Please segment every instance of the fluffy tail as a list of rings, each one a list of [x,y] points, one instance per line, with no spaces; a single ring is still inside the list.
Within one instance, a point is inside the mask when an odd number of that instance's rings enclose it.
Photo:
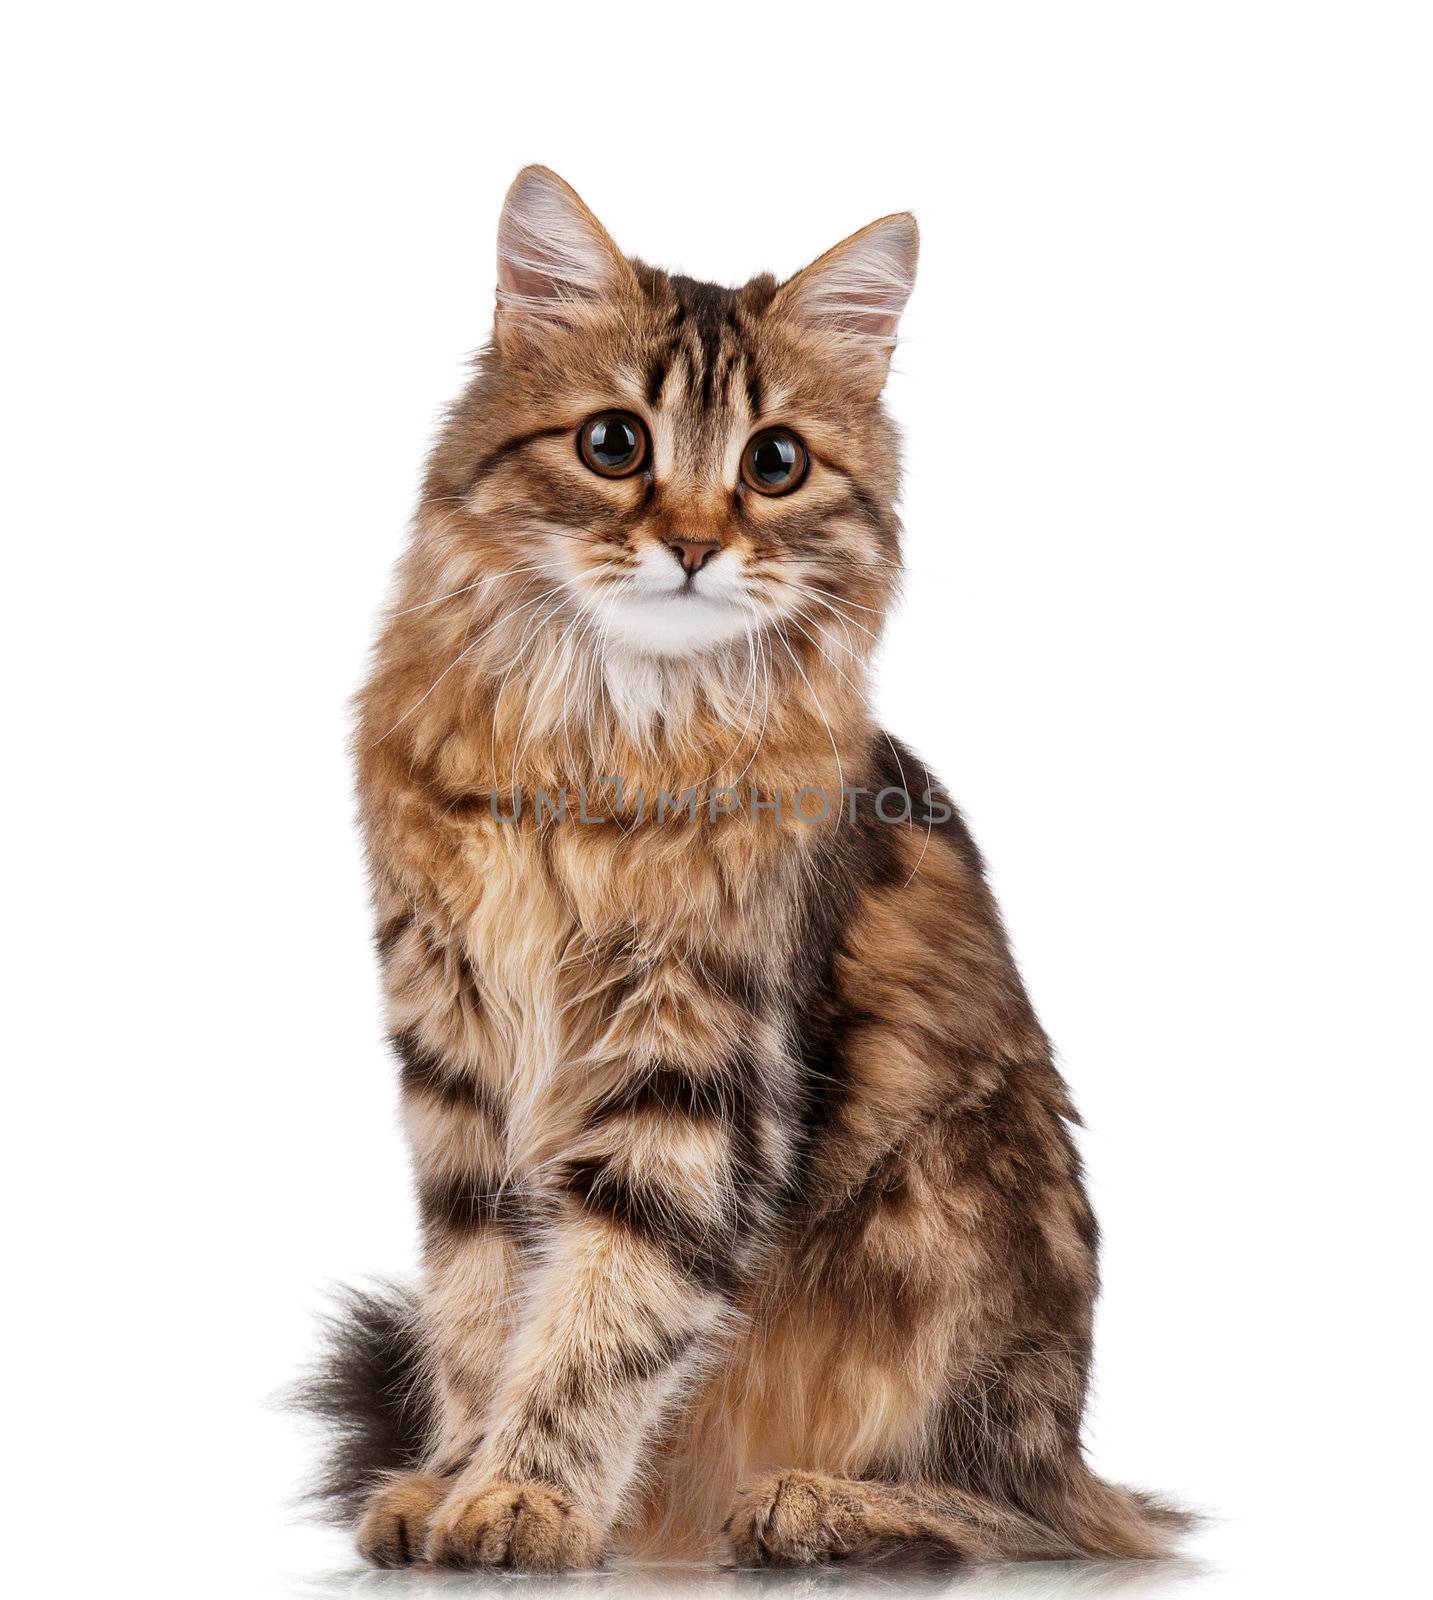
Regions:
[[[328,1436],[320,1467],[303,1497],[324,1518],[344,1523],[355,1521],[369,1492],[388,1473],[418,1469],[430,1432],[432,1401],[417,1324],[415,1295],[400,1285],[384,1283],[368,1289],[341,1289],[335,1307],[323,1318],[323,1348],[317,1361],[285,1397],[289,1408],[320,1423]]]
[[[1109,1559],[1152,1559],[1171,1555],[1179,1538],[1197,1527],[1199,1518],[1193,1513],[1146,1492],[1126,1489],[1101,1480],[1077,1457],[1055,1479],[1020,1497],[1026,1514],[1049,1532],[1067,1555]]]
[[[874,1500],[878,1513],[871,1524],[888,1537],[895,1532],[889,1553],[921,1560],[931,1555],[987,1561],[1152,1560],[1172,1555],[1177,1537],[1196,1524],[1192,1515],[1145,1494],[1104,1483],[1077,1459],[1039,1486],[1028,1484],[999,1495],[926,1484],[907,1491],[872,1485],[860,1486]],[[899,1512],[903,1502],[908,1515],[903,1525]]]

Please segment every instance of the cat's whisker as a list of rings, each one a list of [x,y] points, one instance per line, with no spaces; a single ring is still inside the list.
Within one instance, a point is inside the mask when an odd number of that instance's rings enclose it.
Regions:
[[[799,606],[792,614],[793,619],[809,620],[821,633],[822,637],[849,656],[858,666],[863,674],[869,671],[869,653],[858,651],[855,647],[848,621],[817,597],[808,597],[806,604],[815,604],[840,628],[845,637],[844,644],[826,632],[824,620]]]
[[[466,658],[498,627],[532,605],[540,603],[545,596],[541,596],[535,601],[529,601],[515,613],[506,614],[498,619],[486,629],[477,638],[466,644],[452,662],[443,670],[419,699],[380,736],[373,742],[382,743],[426,702],[442,682]]]
[[[933,826],[930,803],[931,783],[929,768],[925,769],[927,783],[922,802],[926,811],[926,834],[920,853],[906,881],[907,885],[913,880],[923,861],[929,845]],[[908,814],[913,808],[909,783],[899,749],[887,731],[882,727],[881,735],[889,747],[901,776],[902,788],[907,797],[908,809],[905,825],[914,829],[914,817]],[[820,643],[809,635],[805,635],[817,649],[821,650]],[[859,656],[848,650],[848,653],[864,667],[864,663]],[[827,641],[841,648],[845,648],[832,638]],[[832,661],[833,670],[841,671]],[[806,630],[800,629],[804,635]],[[840,673],[843,678],[846,674]]]
[[[519,733],[514,745],[512,761],[512,777],[513,789],[517,788],[517,774],[523,750],[527,740],[527,725],[532,706],[532,698],[542,676],[548,669],[553,658],[560,650],[582,618],[583,614],[579,607],[568,622],[549,652],[533,670],[519,723]]]
[[[755,708],[756,664],[754,641],[754,630],[750,619],[743,622],[743,640],[748,663],[748,671],[741,698],[747,702],[747,717],[735,743],[710,773],[700,781],[703,788],[720,774],[727,763],[735,759],[752,725]],[[730,787],[735,787],[750,765],[750,759],[746,767]]]
[[[406,616],[468,593],[473,592],[490,584],[535,571],[555,571],[551,564],[539,562],[488,575],[460,588],[390,613],[394,617]]]
[[[769,723],[771,690],[771,680],[770,663],[766,651],[766,638],[762,633],[756,633],[756,644],[762,654],[764,689],[762,723],[752,750],[746,764],[733,782],[732,788],[738,786],[751,769],[761,750]]]
[[[497,769],[497,740],[500,727],[500,717],[502,701],[512,675],[525,656],[544,623],[568,602],[570,595],[566,581],[559,581],[542,598],[542,602],[556,598],[553,605],[539,617],[529,619],[525,633],[498,681],[491,711],[492,766],[495,774]],[[515,772],[511,789],[515,794],[517,786]]]
[[[857,662],[863,673],[869,672],[868,652],[857,650],[846,619],[826,606],[818,599],[813,602],[830,616],[835,625],[841,629],[845,640],[844,644],[834,638],[827,630],[819,614],[809,618],[824,638],[830,643],[843,650],[853,661]],[[805,617],[806,613],[798,611],[798,615]]]
[[[886,615],[885,609],[861,604],[828,588],[820,587],[804,582],[784,572],[779,576],[781,582],[810,593],[818,594],[829,603],[852,608],[882,618]],[[803,569],[802,578],[808,578],[813,575]]]
[[[799,661],[781,631],[777,630],[772,634],[783,646],[806,687],[812,704],[826,730],[835,761],[838,789],[845,791],[844,772],[834,732],[817,695]]]
[[[786,620],[807,640],[843,682],[863,698],[867,691],[864,682],[859,684],[853,681],[835,660],[826,653],[819,641],[815,638],[802,626],[801,619],[812,620],[803,612],[791,614]],[[865,663],[848,651],[864,671]],[[836,640],[827,640],[843,649]]]
[[[837,605],[850,605],[855,603],[833,595],[828,591],[820,590],[788,578],[784,580],[790,587],[835,611]],[[879,635],[856,619],[842,617],[843,621],[867,634],[875,643],[879,643]],[[884,615],[871,608],[862,607],[858,609],[871,610],[876,615]]]

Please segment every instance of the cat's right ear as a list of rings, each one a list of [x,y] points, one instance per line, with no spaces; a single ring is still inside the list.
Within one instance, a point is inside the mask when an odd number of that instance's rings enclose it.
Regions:
[[[569,328],[596,304],[613,300],[635,285],[635,274],[607,232],[570,185],[545,166],[531,165],[520,172],[506,195],[498,228],[497,307],[495,329],[498,346],[507,353],[560,329]]]

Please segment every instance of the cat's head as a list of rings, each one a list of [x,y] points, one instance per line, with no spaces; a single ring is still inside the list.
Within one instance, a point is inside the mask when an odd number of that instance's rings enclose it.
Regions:
[[[521,171],[506,199],[499,227],[496,329],[473,386],[452,414],[425,486],[434,546],[429,578],[455,588],[471,582],[487,604],[529,605],[529,621],[570,622],[567,639],[584,638],[591,649],[673,665],[751,649],[752,639],[776,634],[796,661],[813,633],[864,655],[878,629],[898,571],[897,442],[880,402],[899,319],[913,285],[919,239],[910,214],[883,217],[839,244],[784,284],[765,275],[733,290],[666,273],[625,257],[575,191],[545,167]]]

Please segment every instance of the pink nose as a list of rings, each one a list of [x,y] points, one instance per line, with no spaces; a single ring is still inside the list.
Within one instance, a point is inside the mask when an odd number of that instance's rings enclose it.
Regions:
[[[720,545],[715,541],[697,541],[674,538],[667,542],[687,572],[696,573],[719,551]]]

